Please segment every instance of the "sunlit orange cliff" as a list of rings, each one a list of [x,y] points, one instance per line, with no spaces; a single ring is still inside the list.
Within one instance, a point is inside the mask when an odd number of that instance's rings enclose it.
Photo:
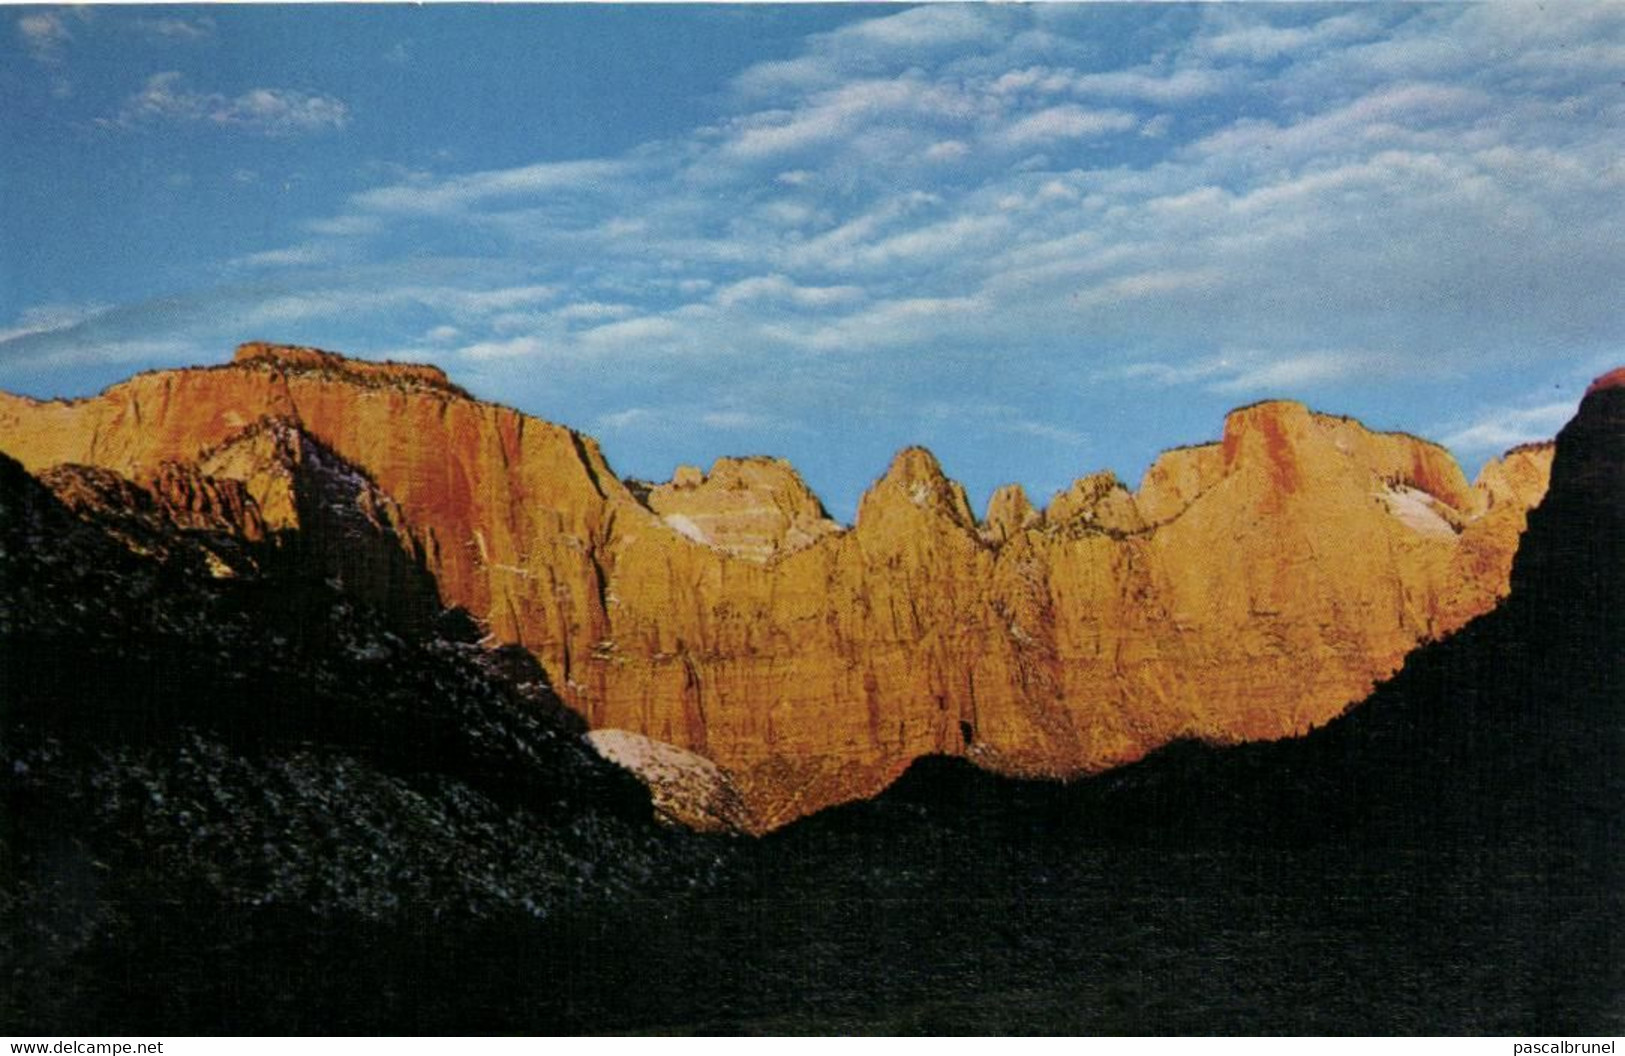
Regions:
[[[102,468],[254,538],[327,515],[289,499],[287,465],[302,458],[337,457],[357,474],[340,498],[396,555],[353,555],[336,565],[363,597],[384,608],[414,605],[402,563],[425,572],[442,605],[468,610],[496,644],[514,643],[536,655],[564,699],[628,761],[704,758],[709,781],[726,786],[729,824],[761,831],[833,803],[874,794],[919,755],[947,752],[1007,774],[1072,776],[1131,761],[1178,737],[1225,742],[1300,734],[1364,697],[1418,642],[1450,633],[1502,597],[1525,514],[1544,495],[1552,448],[1527,445],[1489,464],[1471,485],[1444,448],[1275,400],[1232,411],[1218,441],[1163,453],[1133,491],[1107,473],[1083,477],[1040,509],[1016,486],[997,491],[981,519],[927,450],[905,449],[863,497],[854,526],[836,525],[788,463],[767,458],[721,459],[707,471],[683,466],[667,484],[621,481],[590,437],[471,397],[433,366],[361,362],[318,350],[253,343],[225,366],[146,373],[84,400],[47,402],[0,393],[0,447],[36,474],[68,463]]]

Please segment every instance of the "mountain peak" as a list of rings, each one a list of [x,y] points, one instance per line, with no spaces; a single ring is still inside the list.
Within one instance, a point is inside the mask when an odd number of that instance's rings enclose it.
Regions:
[[[1625,388],[1625,367],[1619,367],[1598,377],[1588,387],[1586,395],[1610,389]]]
[[[922,446],[914,445],[903,449],[895,455],[886,472],[885,479],[890,482],[906,485],[917,482],[936,483],[947,479],[937,457],[928,449]]]
[[[922,446],[910,446],[900,451],[893,459],[885,475],[865,496],[861,504],[858,519],[861,524],[866,519],[864,511],[871,508],[879,501],[890,508],[895,497],[902,496],[906,505],[943,514],[963,527],[974,528],[976,522],[963,486],[947,477],[934,454]]]
[[[623,489],[590,439],[503,407],[452,397],[433,368],[367,363],[304,347],[251,344],[232,367],[148,373],[73,405],[0,400],[0,445],[35,473],[65,462],[88,463],[140,482],[169,462],[195,462],[203,477],[240,482],[272,534],[296,530],[303,549],[278,551],[353,590],[402,627],[449,606],[465,608],[494,642],[528,650],[592,727],[623,729],[705,756],[731,775],[761,826],[871,792],[923,752],[965,753],[1003,772],[1074,774],[1119,764],[1180,736],[1220,741],[1298,733],[1364,696],[1422,638],[1447,634],[1504,595],[1515,542],[1547,468],[1540,456],[1519,456],[1496,469],[1493,510],[1441,447],[1277,400],[1229,416],[1222,441],[1165,453],[1133,496],[1109,474],[1084,477],[1041,517],[1015,488],[1003,492],[978,526],[963,490],[925,448],[905,448],[863,497],[853,531],[839,531],[787,462],[747,457],[679,471],[670,484]],[[163,492],[208,524],[231,502],[177,477]],[[1588,399],[1605,404],[1625,390],[1619,385]]]
[[[256,341],[243,343],[235,351],[232,362],[236,366],[265,367],[284,371],[333,375],[364,384],[375,385],[392,383],[431,388],[466,397],[468,393],[452,383],[442,369],[430,364],[363,360],[316,348]]]
[[[1131,494],[1112,472],[1103,471],[1079,478],[1067,489],[1054,495],[1044,513],[1046,523],[1054,527],[1069,525],[1102,530],[1129,533],[1140,530],[1145,526]]]
[[[708,474],[693,466],[678,466],[671,482],[651,487],[645,498],[646,505],[674,530],[692,540],[758,563],[765,563],[778,556],[806,548],[823,536],[839,531],[839,526],[828,517],[820,501],[787,460],[762,456],[718,457]]]
[[[1222,445],[1226,474],[1250,463],[1266,469],[1277,493],[1287,495],[1296,493],[1305,482],[1300,452],[1312,433],[1312,418],[1307,406],[1293,401],[1273,400],[1254,404],[1231,411],[1225,420]]]
[[[988,504],[984,534],[992,541],[1001,543],[1027,529],[1042,524],[1042,516],[1032,505],[1021,484],[1012,483],[1001,486],[993,492]]]

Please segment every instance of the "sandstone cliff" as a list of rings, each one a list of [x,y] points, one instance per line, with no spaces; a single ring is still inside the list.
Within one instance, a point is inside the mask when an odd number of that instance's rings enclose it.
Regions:
[[[764,563],[783,553],[801,549],[840,529],[789,463],[782,459],[757,458],[718,458],[708,475],[695,467],[679,466],[671,482],[651,487],[642,498],[671,528],[696,541],[735,556]]]
[[[1526,511],[1543,493],[1550,450],[1515,450],[1470,485],[1442,447],[1274,400],[1231,413],[1219,442],[1165,453],[1133,492],[1105,473],[1082,479],[1038,512],[1017,489],[1002,491],[979,524],[962,490],[924,449],[905,450],[863,498],[854,527],[840,530],[786,464],[763,459],[720,460],[708,475],[687,469],[669,484],[634,490],[615,477],[591,438],[470,398],[430,366],[361,363],[315,350],[252,344],[227,367],[144,374],[87,400],[42,402],[0,394],[0,446],[34,471],[80,462],[139,480],[186,465],[212,480],[238,480],[269,525],[291,514],[257,458],[232,456],[275,419],[356,475],[346,504],[428,577],[441,603],[474,613],[494,642],[522,645],[543,663],[564,699],[596,728],[626,730],[700,754],[724,769],[758,829],[879,789],[919,754],[958,753],[999,772],[1068,776],[1127,762],[1178,736],[1221,742],[1292,735],[1328,720],[1386,676],[1417,642],[1449,633],[1501,597]],[[372,558],[344,571],[384,597],[409,577],[394,560]]]

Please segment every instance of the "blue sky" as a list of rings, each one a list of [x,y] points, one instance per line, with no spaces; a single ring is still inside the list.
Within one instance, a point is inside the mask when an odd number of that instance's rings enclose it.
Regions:
[[[864,6],[372,6],[0,7],[0,388],[43,396],[89,394],[139,369],[222,361],[242,339],[297,341],[368,357],[436,361],[473,392],[597,435],[619,473],[664,480],[675,465],[752,452],[788,456],[842,519],[900,446],[925,443],[980,503],[997,483],[1021,481],[1039,502],[1083,473],[1110,467],[1132,484],[1160,448],[1215,437],[1227,408],[1276,395],[1448,442],[1470,468],[1517,441],[1553,434],[1594,375],[1625,360],[1625,4]]]

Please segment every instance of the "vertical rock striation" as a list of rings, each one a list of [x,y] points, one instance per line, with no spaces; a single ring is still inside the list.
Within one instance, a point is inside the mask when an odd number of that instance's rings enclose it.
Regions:
[[[434,367],[359,362],[316,350],[251,343],[228,366],[143,374],[88,400],[44,402],[0,394],[0,446],[34,472],[75,462],[135,480],[173,480],[153,490],[200,517],[231,520],[235,489],[250,497],[263,526],[322,519],[335,503],[290,498],[274,467],[300,466],[346,496],[328,537],[394,540],[334,573],[370,583],[374,594],[422,617],[421,573],[439,604],[467,609],[495,642],[521,645],[545,666],[561,695],[596,728],[624,730],[700,754],[723,768],[755,828],[767,828],[836,802],[872,794],[923,753],[961,754],[1002,773],[1069,776],[1128,762],[1179,736],[1222,742],[1300,734],[1365,696],[1418,642],[1448,634],[1502,597],[1526,512],[1544,493],[1550,448],[1515,449],[1470,484],[1442,447],[1275,400],[1229,414],[1220,442],[1165,452],[1133,493],[1107,473],[1083,478],[1037,511],[1018,488],[1001,489],[982,523],[929,451],[906,449],[863,498],[854,527],[841,530],[786,462],[727,458],[658,486],[629,487],[615,476],[591,438],[469,397]],[[188,491],[186,472],[233,484]]]

